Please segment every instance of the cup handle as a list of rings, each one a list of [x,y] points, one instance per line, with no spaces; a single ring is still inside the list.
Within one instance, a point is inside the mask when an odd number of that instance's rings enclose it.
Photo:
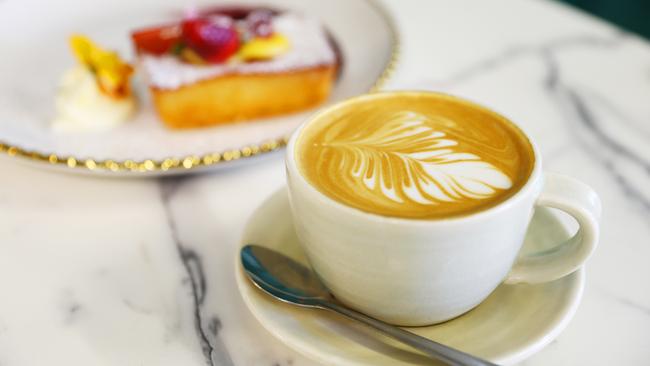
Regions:
[[[599,220],[601,212],[601,202],[594,190],[588,186],[574,179],[558,174],[546,173],[542,192],[535,205],[560,209],[575,218],[579,225],[579,229],[575,235],[560,245],[544,252],[519,257],[503,283],[509,284],[526,283],[534,284],[552,281],[572,273],[581,267],[594,250],[597,244],[599,235]]]

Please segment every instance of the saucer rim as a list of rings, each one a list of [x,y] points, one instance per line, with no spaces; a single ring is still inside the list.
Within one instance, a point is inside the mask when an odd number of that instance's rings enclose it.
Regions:
[[[240,258],[240,249],[247,244],[243,239],[243,235],[252,224],[255,214],[277,195],[287,191],[287,185],[283,186],[271,193],[253,210],[242,231],[242,237],[235,255],[235,277],[238,290],[246,306],[263,328],[288,347],[308,358],[322,364],[331,364],[341,366],[363,366],[363,364],[349,360],[342,355],[327,353],[319,351],[317,346],[308,344],[304,342],[297,342],[276,329],[262,314],[247,290],[261,291],[254,286],[246,276]],[[576,271],[555,281],[566,281],[570,284],[566,292],[565,305],[562,307],[563,311],[557,313],[549,330],[537,339],[524,346],[505,352],[502,356],[489,361],[503,365],[511,365],[522,361],[539,352],[561,334],[575,315],[583,297],[586,280],[586,271],[584,266]],[[434,324],[426,327],[437,326]]]

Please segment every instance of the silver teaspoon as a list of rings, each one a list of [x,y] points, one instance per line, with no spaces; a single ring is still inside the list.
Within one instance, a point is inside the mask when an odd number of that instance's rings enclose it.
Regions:
[[[432,358],[456,366],[474,366],[497,365],[441,344],[347,308],[335,300],[313,272],[308,268],[286,256],[275,251],[258,245],[247,245],[240,251],[240,256],[243,267],[249,279],[261,290],[281,301],[301,306],[329,310],[367,325],[396,340],[422,352]]]

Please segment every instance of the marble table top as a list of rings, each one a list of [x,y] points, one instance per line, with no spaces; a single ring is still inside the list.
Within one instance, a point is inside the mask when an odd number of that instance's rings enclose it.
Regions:
[[[250,314],[237,291],[234,278],[234,260],[242,229],[251,212],[271,193],[284,184],[282,151],[252,164],[211,174],[169,179],[106,179],[53,173],[25,167],[5,158],[0,160],[0,366],[45,365],[315,365],[299,355],[272,337]],[[386,0],[395,17],[403,38],[401,62],[387,89],[424,88],[447,91],[488,104],[523,125],[540,145],[546,169],[569,174],[590,184],[599,192],[604,206],[601,244],[588,264],[585,297],[576,315],[558,339],[522,365],[646,365],[650,357],[650,43],[552,1]]]

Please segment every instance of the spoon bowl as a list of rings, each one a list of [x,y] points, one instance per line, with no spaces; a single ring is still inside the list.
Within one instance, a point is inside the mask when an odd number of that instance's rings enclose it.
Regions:
[[[295,261],[273,250],[258,245],[248,245],[241,249],[241,259],[244,270],[255,286],[272,296],[281,301],[305,307],[323,308],[322,301],[332,301],[332,296],[310,269]]]

